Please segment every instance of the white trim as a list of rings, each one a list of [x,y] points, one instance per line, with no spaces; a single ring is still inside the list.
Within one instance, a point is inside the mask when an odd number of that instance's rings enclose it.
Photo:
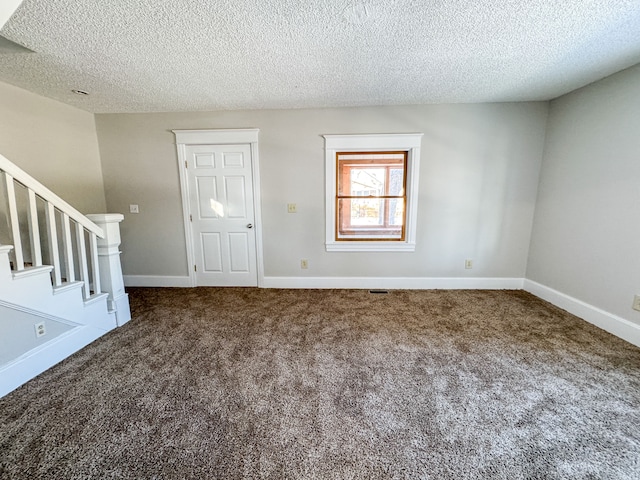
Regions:
[[[326,251],[330,252],[335,251],[379,252],[388,251],[411,252],[415,251],[416,242],[391,241],[387,242],[379,240],[377,241],[346,241],[326,243]]]
[[[189,210],[189,190],[187,174],[186,170],[184,166],[187,160],[186,149],[186,144],[179,143],[176,145],[178,158],[178,165],[180,184],[181,196],[183,215],[183,225],[185,237],[185,242],[187,258],[187,264],[189,284],[186,286],[196,287],[196,274],[193,268],[195,261],[195,256],[193,244],[193,238],[191,226]],[[126,286],[153,286],[151,285],[128,285],[127,280],[127,276],[124,276]],[[177,139],[179,134],[174,131]]]
[[[187,160],[186,147],[190,145],[249,144],[251,151],[253,196],[254,210],[254,226],[256,238],[256,262],[257,286],[263,286],[264,278],[264,264],[262,234],[262,221],[260,194],[260,186],[258,144],[259,129],[251,128],[249,129],[224,129],[202,130],[172,130],[176,138],[176,146],[178,158],[178,166],[180,181],[185,237],[189,276],[189,285],[183,285],[193,287],[197,285],[196,274],[193,269],[195,262],[195,254],[193,246],[193,238],[189,216],[189,191],[187,174],[184,165]]]
[[[251,171],[251,175],[253,183],[253,212],[256,222],[256,268],[258,276],[258,287],[262,287],[264,283],[264,253],[262,242],[262,206],[260,188],[260,160],[258,156],[258,131],[256,130],[255,142],[251,142],[251,160],[253,163]]]
[[[48,342],[33,349],[14,360],[0,367],[0,397],[4,396],[38,375],[81,349],[105,334],[105,331],[89,326],[79,326],[69,331],[64,333]]]
[[[124,215],[119,213],[99,213],[97,214],[87,214],[86,216],[92,221],[97,224],[102,223],[100,224],[121,223],[124,219]]]
[[[422,133],[406,133],[402,134],[369,134],[347,135],[322,135],[325,139],[325,243],[326,251],[415,251],[417,224],[417,217],[420,152]],[[407,203],[405,241],[336,241],[335,236],[335,228],[336,214],[335,209],[336,187],[336,152],[341,151],[361,151],[365,152],[392,151],[407,151]]]
[[[107,304],[106,300],[108,299],[109,295],[109,293],[105,292],[104,293],[94,294],[89,297],[85,299],[83,299],[84,305],[84,306],[88,306],[92,304],[96,303],[100,301],[105,300],[105,305]]]
[[[231,144],[238,144],[257,143],[258,139],[259,129],[255,128],[249,128],[247,129],[213,129],[191,130],[171,130],[175,135],[177,144],[192,145]]]
[[[600,328],[639,347],[640,347],[640,325],[637,324],[575,298],[531,280],[525,279],[523,286],[524,290],[563,309]]]
[[[78,289],[83,287],[84,283],[85,282],[77,281],[67,282],[63,283],[59,286],[54,286],[52,290],[52,295],[57,295],[67,291]]]
[[[143,275],[123,275],[124,284],[128,287],[192,287],[190,276],[165,276]]]
[[[328,134],[322,135],[326,140],[326,148],[337,150],[354,151],[358,151],[364,146],[367,150],[376,151],[402,149],[420,148],[423,133],[397,133],[393,134],[387,133],[382,134]]]
[[[476,289],[522,289],[523,283],[523,278],[474,278],[454,277],[448,278],[426,277],[265,277],[263,287],[268,288],[290,288],[313,289],[338,288],[351,289]]]
[[[43,273],[50,273],[54,267],[47,265],[42,266],[27,267],[23,270],[17,271],[13,271],[12,274],[14,280],[17,280],[31,276],[35,276],[39,275]]]

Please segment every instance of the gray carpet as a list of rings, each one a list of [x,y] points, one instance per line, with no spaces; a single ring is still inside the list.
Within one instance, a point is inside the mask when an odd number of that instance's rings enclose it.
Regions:
[[[138,478],[151,479],[212,478],[319,479],[640,479],[640,350],[522,291],[393,291],[383,296],[357,290],[194,289],[130,289],[133,320],[0,400],[0,479],[33,479]]]

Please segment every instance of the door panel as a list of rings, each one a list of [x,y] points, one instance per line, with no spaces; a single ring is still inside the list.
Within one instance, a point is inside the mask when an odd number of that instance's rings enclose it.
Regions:
[[[228,218],[247,218],[247,209],[246,200],[247,196],[245,187],[246,179],[245,177],[237,176],[225,176],[225,193],[228,210]]]
[[[196,154],[194,155],[195,161],[195,166],[196,168],[203,167],[213,167],[214,165],[214,155],[212,154]]]
[[[233,272],[245,272],[249,271],[249,259],[247,254],[248,250],[248,235],[244,233],[229,233],[230,257],[230,270]]]
[[[203,272],[222,272],[223,270],[221,242],[219,233],[201,233],[201,240],[203,256]]]
[[[217,199],[216,177],[208,177],[201,176],[196,177],[197,187],[197,194],[199,210],[198,209],[199,218],[219,218],[215,207],[216,205],[210,199]]]
[[[255,231],[252,227],[254,222],[252,166],[250,145],[245,145],[191,145],[186,147],[187,161],[187,173],[191,219],[192,238],[200,240],[194,242],[195,268],[197,286],[257,286],[256,247]]]
[[[227,152],[223,154],[223,163],[225,168],[230,168],[237,167],[244,168],[244,156],[237,152]]]

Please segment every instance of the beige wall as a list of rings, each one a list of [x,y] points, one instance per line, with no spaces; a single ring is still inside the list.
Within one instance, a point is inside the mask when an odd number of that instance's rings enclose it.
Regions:
[[[92,114],[4,83],[0,83],[0,153],[24,170],[77,209],[83,213],[104,213],[106,204],[94,117]]]
[[[551,103],[546,147],[541,175],[527,274],[527,278],[640,325],[640,312],[632,310],[633,295],[640,293],[640,169],[640,64],[555,100]]]
[[[352,277],[524,277],[547,115],[548,103],[448,105],[297,110],[138,114],[98,114],[96,118],[108,210],[127,213],[129,204],[140,204],[140,215],[127,215],[122,225],[124,274],[130,275],[185,276],[187,269],[175,140],[172,129],[259,128],[265,275],[274,277],[325,276]],[[415,253],[327,253],[324,249],[324,134],[424,132],[421,161],[417,245]],[[286,203],[297,203],[298,214],[287,214]],[[474,259],[474,270],[464,270],[464,259]],[[300,258],[309,259],[309,270],[300,270]]]

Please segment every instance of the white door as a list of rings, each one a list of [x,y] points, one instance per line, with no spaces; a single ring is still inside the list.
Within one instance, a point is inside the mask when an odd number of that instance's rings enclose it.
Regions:
[[[238,145],[186,145],[187,178],[189,193],[189,208],[195,264],[196,285],[201,286],[257,286],[255,219],[254,214],[251,150],[249,143]]]

